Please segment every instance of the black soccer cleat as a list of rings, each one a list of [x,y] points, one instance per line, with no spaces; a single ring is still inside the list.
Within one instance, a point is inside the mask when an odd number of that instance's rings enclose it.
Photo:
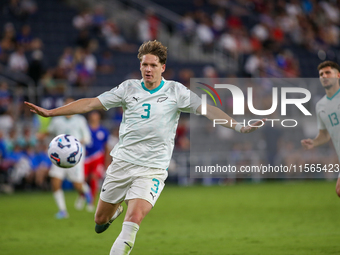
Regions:
[[[121,205],[119,205],[119,206],[112,218],[110,219],[108,223],[101,225],[96,224],[95,227],[95,232],[98,233],[98,234],[103,232],[107,230],[111,224],[124,210],[123,206]]]

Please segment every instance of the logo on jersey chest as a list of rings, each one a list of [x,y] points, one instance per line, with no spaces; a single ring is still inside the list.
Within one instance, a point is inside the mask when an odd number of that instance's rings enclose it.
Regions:
[[[141,102],[142,100],[143,102],[143,98],[137,96],[133,96],[131,101],[137,103]],[[161,103],[167,100],[169,97],[165,96],[162,96],[156,99],[158,100],[155,102],[160,103]],[[152,100],[151,98],[150,100]]]
[[[157,99],[157,103],[159,103],[163,102],[169,98],[165,96],[162,97],[160,97]]]

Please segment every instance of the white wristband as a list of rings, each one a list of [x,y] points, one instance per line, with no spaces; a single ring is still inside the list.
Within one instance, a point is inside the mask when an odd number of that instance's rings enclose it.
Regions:
[[[241,132],[241,128],[244,127],[242,125],[238,123],[235,127],[235,131],[240,132]]]

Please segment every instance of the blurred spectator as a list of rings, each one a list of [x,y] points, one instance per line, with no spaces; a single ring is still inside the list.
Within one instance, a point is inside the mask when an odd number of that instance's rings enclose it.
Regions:
[[[31,29],[30,25],[26,25],[28,24],[22,26],[20,33],[19,32],[16,39],[18,46],[22,46],[26,51],[31,49],[31,45],[33,38],[31,34]]]
[[[27,16],[35,14],[38,8],[36,2],[32,0],[21,0],[21,7],[23,15],[27,15]]]
[[[261,66],[262,60],[262,58],[261,51],[257,51],[255,52],[247,58],[244,67],[244,69],[247,75],[248,76],[252,77],[256,77],[259,73],[259,70]]]
[[[30,146],[35,147],[37,143],[37,140],[35,134],[32,134],[32,131],[30,127],[24,127],[22,133],[17,140],[18,144],[23,148],[28,147]]]
[[[92,77],[96,74],[97,64],[97,60],[95,56],[89,51],[91,50],[86,49],[84,52],[84,64],[85,68]]]
[[[26,73],[28,67],[28,63],[27,59],[25,55],[25,51],[23,47],[22,46],[18,46],[15,52],[11,53],[9,57],[8,64],[9,68],[15,71]]]
[[[188,150],[190,147],[190,141],[188,137],[188,133],[189,131],[187,125],[188,125],[187,120],[187,118],[181,117],[179,121],[178,126],[176,132],[175,141],[175,145],[176,149],[181,150]]]
[[[62,79],[66,79],[69,81],[75,81],[75,77],[76,75],[74,70],[74,52],[72,48],[70,47],[66,47],[63,52],[62,56],[59,58],[58,65],[59,72],[58,77],[60,79],[62,75]],[[46,74],[46,78],[45,76],[44,78],[47,83],[45,84],[47,85],[50,83],[46,81],[51,81],[54,77],[53,71],[49,71],[49,74]]]
[[[257,23],[251,30],[251,33],[259,40],[262,42],[266,41],[269,37],[269,31],[267,25],[265,23],[259,22],[261,23]]]
[[[43,86],[45,90],[44,89],[45,94],[46,92],[48,93],[50,89],[54,89],[56,85],[56,81],[54,80],[53,73],[54,70],[52,69],[48,69],[42,77],[40,82]]]
[[[215,69],[216,68],[210,65],[208,65],[203,68],[203,76],[204,78],[208,78],[211,84],[215,84],[219,83],[219,76],[217,70]]]
[[[226,25],[226,16],[225,11],[223,8],[219,8],[217,11],[212,14],[212,26],[214,33],[215,31],[216,36],[220,36],[225,29]]]
[[[283,71],[285,77],[292,78],[298,77],[300,73],[299,70],[299,65],[297,59],[295,59],[291,51],[287,50],[286,50],[281,53],[277,55],[276,60],[277,58],[277,64],[279,68]]]
[[[154,11],[154,10],[149,8],[148,10],[147,8],[147,14],[146,12],[148,24],[149,28],[150,40],[156,40],[158,37],[160,22],[159,18],[156,15]]]
[[[238,47],[236,38],[233,34],[229,33],[223,33],[220,39],[220,45],[223,50],[227,52],[232,53],[236,56],[238,56],[238,52],[237,47]]]
[[[11,101],[11,94],[8,87],[8,83],[4,81],[0,82],[0,114],[6,113],[9,108]]]
[[[191,12],[188,12],[182,17],[181,22],[178,26],[178,29],[179,33],[186,43],[192,43],[195,37],[196,29],[196,23]]]
[[[86,29],[84,29],[79,32],[75,42],[75,45],[84,49],[88,48],[91,40],[90,34],[88,30]]]
[[[212,28],[212,23],[210,18],[204,14],[201,15],[200,20],[196,28],[197,37],[199,42],[202,46],[204,51],[211,51],[213,46],[214,40],[214,34]]]
[[[14,145],[17,143],[18,135],[16,127],[14,127],[12,126],[10,130],[9,129],[7,133],[4,131],[3,130],[4,138],[4,142],[6,149],[6,150],[8,153],[13,151],[14,149]]]
[[[9,133],[9,131],[13,128],[14,124],[14,120],[12,116],[9,114],[9,110],[6,110],[8,111],[1,114],[0,115],[0,131],[3,131],[5,135]]]
[[[114,60],[112,54],[110,50],[105,50],[101,55],[98,62],[98,72],[102,74],[108,74],[113,73],[115,68],[114,65]]]
[[[105,23],[106,19],[104,11],[104,6],[100,5],[98,5],[94,8],[94,12],[92,16],[92,27],[95,34],[100,35],[101,33],[102,27]]]
[[[72,22],[74,27],[79,30],[83,30],[88,29],[91,27],[92,23],[92,16],[88,10],[83,10],[85,11],[82,11],[77,15],[74,17]]]
[[[299,1],[297,0],[291,0],[290,2],[286,3],[286,11],[288,15],[294,17],[294,16],[298,16],[302,14],[302,9]]]
[[[11,193],[14,189],[14,185],[22,181],[22,175],[19,174],[20,168],[25,168],[24,170],[26,174],[27,173],[29,172],[30,166],[29,168],[29,163],[27,159],[25,159],[20,163],[19,163],[22,158],[26,156],[25,155],[22,148],[16,143],[13,144],[13,150],[7,151],[7,155],[4,162],[6,170],[11,169],[11,171],[7,172],[8,176],[6,176],[8,184],[8,188]],[[25,171],[27,169],[29,171]],[[16,169],[13,168],[16,167]]]
[[[14,26],[12,23],[6,23],[4,26],[4,30],[2,36],[1,35],[0,46],[1,50],[0,55],[0,62],[4,64],[7,64],[8,58],[10,53],[15,50],[16,44],[16,34]]]
[[[42,51],[38,50],[32,52],[32,60],[30,61],[27,74],[33,79],[36,85],[38,85],[38,83],[45,71],[44,65],[43,62],[43,55]]]
[[[9,170],[8,172],[9,166],[7,162],[7,152],[5,143],[4,136],[3,132],[0,130],[0,192],[2,191],[6,193],[10,193],[12,192],[12,188],[9,184]]]
[[[8,8],[9,13],[15,17],[18,18],[20,18],[22,14],[22,10],[20,4],[20,0],[10,0],[7,8]]]
[[[327,1],[323,1],[319,2],[320,7],[324,10],[326,14],[328,19],[336,24],[338,24],[340,19],[340,12],[339,8],[336,3],[337,2]],[[298,3],[297,0],[294,0],[296,3],[297,1],[296,5],[298,5]]]
[[[139,41],[143,42],[151,40],[154,40],[158,38],[159,29],[160,25],[160,21],[158,17],[155,14],[153,9],[149,8],[148,10],[147,8],[145,15],[142,19],[138,21],[137,25],[138,33],[138,37]]]
[[[33,167],[32,160],[34,159],[35,155],[35,149],[33,146],[29,146],[23,151],[18,152],[15,156],[13,167],[10,173],[10,181],[11,185],[15,188],[26,189],[31,189],[33,185],[34,177]]]
[[[47,147],[45,143],[43,142],[39,142],[37,146],[37,149],[35,154],[32,160],[32,168],[34,172],[34,180],[35,184],[39,189],[44,190],[49,190],[48,175],[48,173],[52,163],[46,152],[47,151]]]
[[[31,41],[31,46],[30,50],[33,51],[38,50],[42,50],[44,45],[42,40],[39,38],[33,38],[32,43]]]
[[[179,72],[178,78],[179,82],[183,84],[185,86],[189,88],[190,88],[190,78],[194,78],[195,76],[195,74],[193,70],[189,68],[184,68],[186,69],[181,69]]]
[[[124,52],[134,52],[138,49],[136,45],[127,43],[125,39],[120,33],[119,27],[112,21],[106,21],[102,28],[102,34],[104,35],[107,45],[110,49],[116,50]]]
[[[6,156],[7,152],[4,138],[4,134],[0,129],[0,169],[3,161],[4,158],[5,160]]]
[[[87,53],[86,55],[84,50],[80,48],[75,49],[74,58],[74,69],[76,76],[75,82],[74,84],[79,87],[85,89],[89,87],[93,81],[94,75],[93,71],[95,70],[96,65],[96,61],[94,57],[91,57],[94,55]]]
[[[13,101],[12,106],[10,110],[10,113],[13,118],[15,122],[19,120],[24,120],[24,118],[29,118],[32,116],[29,110],[25,107],[24,108],[24,103],[25,99],[27,101],[28,99],[27,94],[23,86],[17,85],[19,86],[16,86],[13,92]]]
[[[18,19],[25,21],[29,16],[34,14],[37,10],[38,9],[36,3],[32,0],[10,0],[8,5],[7,7],[7,11],[13,16]]]

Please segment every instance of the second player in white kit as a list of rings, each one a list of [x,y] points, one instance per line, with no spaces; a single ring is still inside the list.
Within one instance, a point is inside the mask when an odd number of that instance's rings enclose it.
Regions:
[[[326,95],[317,102],[316,107],[317,120],[317,124],[319,131],[318,135],[313,139],[305,139],[301,140],[302,146],[306,149],[312,149],[316,147],[326,143],[331,139],[336,150],[338,157],[340,162],[340,86],[339,82],[340,76],[340,67],[337,63],[330,61],[323,61],[318,67],[321,84],[325,90]],[[340,174],[339,174],[336,186],[336,193],[340,198]]]
[[[340,87],[335,94],[331,98],[326,95],[321,99],[320,99],[316,105],[317,121],[317,125],[319,130],[327,130],[327,131],[331,138],[337,154],[340,161]]]
[[[75,166],[71,168],[62,168],[52,165],[49,174],[52,177],[58,177],[59,179],[63,179],[67,178],[73,182],[84,182],[84,164],[85,154],[84,156],[85,149],[85,145],[91,143],[91,135],[85,118],[81,115],[75,115],[69,117],[61,116],[53,118],[50,123],[48,129],[48,133],[55,136],[61,134],[68,134],[73,136],[77,138],[81,142],[83,154],[79,163]]]

